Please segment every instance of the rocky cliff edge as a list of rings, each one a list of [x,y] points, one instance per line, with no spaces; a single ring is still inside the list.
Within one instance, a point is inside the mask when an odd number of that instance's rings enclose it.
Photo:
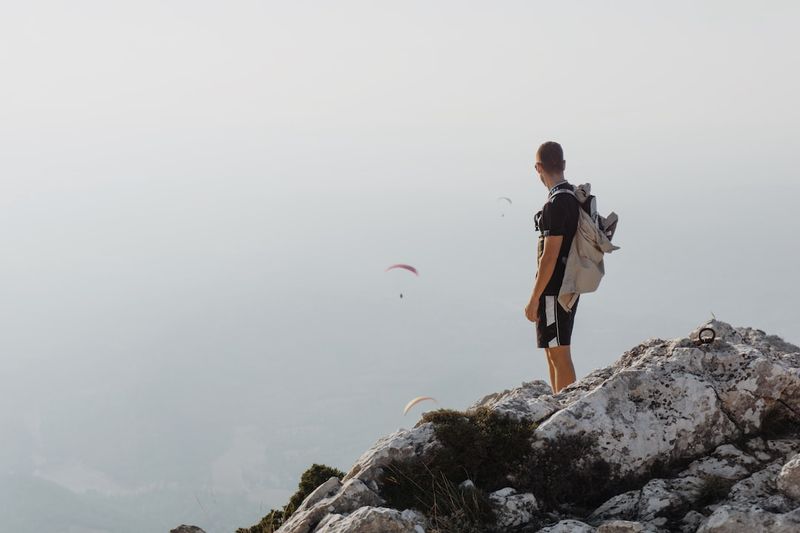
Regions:
[[[737,327],[714,319],[697,327],[688,336],[669,340],[652,338],[625,352],[613,365],[593,372],[555,395],[544,381],[525,382],[521,386],[485,396],[462,413],[465,421],[471,413],[487,413],[530,430],[523,459],[501,481],[482,486],[479,479],[449,480],[458,485],[458,502],[486,501],[491,508],[490,519],[477,522],[432,514],[430,505],[396,505],[397,497],[389,495],[390,465],[419,463],[430,469],[432,459],[448,445],[435,418],[424,416],[417,425],[382,437],[361,456],[342,479],[332,477],[313,491],[277,532],[283,533],[438,533],[475,531],[564,532],[682,532],[800,531],[800,348],[755,328]],[[701,343],[698,336],[703,328],[711,328],[717,337],[710,343]],[[489,498],[464,497],[465,493],[479,489]],[[485,461],[509,452],[488,450]],[[437,504],[432,508],[452,512],[454,507]]]

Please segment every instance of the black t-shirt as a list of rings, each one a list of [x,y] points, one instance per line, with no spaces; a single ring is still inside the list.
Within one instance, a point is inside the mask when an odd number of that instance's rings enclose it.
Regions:
[[[540,235],[538,239],[537,252],[537,269],[540,262],[544,247],[544,237],[562,235],[563,237],[558,259],[556,262],[553,274],[545,288],[543,294],[552,295],[558,295],[564,275],[567,258],[578,225],[580,204],[572,194],[562,193],[552,196],[554,191],[564,188],[568,188],[574,191],[574,186],[565,182],[552,188],[548,196],[551,198],[535,216]]]

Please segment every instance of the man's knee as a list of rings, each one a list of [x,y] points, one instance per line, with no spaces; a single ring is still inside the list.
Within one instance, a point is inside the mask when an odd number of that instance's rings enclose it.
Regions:
[[[562,346],[552,347],[548,349],[547,354],[548,359],[557,362],[568,360],[571,358],[571,353],[569,344]]]

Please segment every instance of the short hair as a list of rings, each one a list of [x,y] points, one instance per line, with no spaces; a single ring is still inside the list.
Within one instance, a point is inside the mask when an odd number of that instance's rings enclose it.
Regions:
[[[561,145],[553,141],[549,141],[542,144],[537,151],[537,155],[542,164],[543,167],[546,172],[560,172],[564,170],[564,162],[563,151]]]

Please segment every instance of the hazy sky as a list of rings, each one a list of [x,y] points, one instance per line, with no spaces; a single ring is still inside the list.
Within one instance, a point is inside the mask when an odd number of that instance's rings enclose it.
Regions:
[[[620,223],[599,292],[582,297],[572,340],[578,375],[613,362],[622,352],[646,338],[683,336],[711,315],[798,341],[797,234],[800,66],[799,7],[796,2],[455,2],[208,2],[8,2],[0,8],[0,296],[0,428],[0,498],[7,503],[0,522],[21,533],[58,522],[70,533],[165,531],[182,523],[196,523],[210,533],[232,532],[285,503],[306,467],[317,461],[345,470],[384,433],[413,425],[420,410],[403,417],[402,406],[415,395],[435,395],[441,407],[462,409],[485,394],[548,376],[544,356],[523,313],[535,275],[536,236],[532,220],[547,192],[532,169],[536,146],[549,139],[563,143],[570,182],[591,182],[601,213],[618,212]],[[416,265],[421,277],[383,269],[398,261]]]

